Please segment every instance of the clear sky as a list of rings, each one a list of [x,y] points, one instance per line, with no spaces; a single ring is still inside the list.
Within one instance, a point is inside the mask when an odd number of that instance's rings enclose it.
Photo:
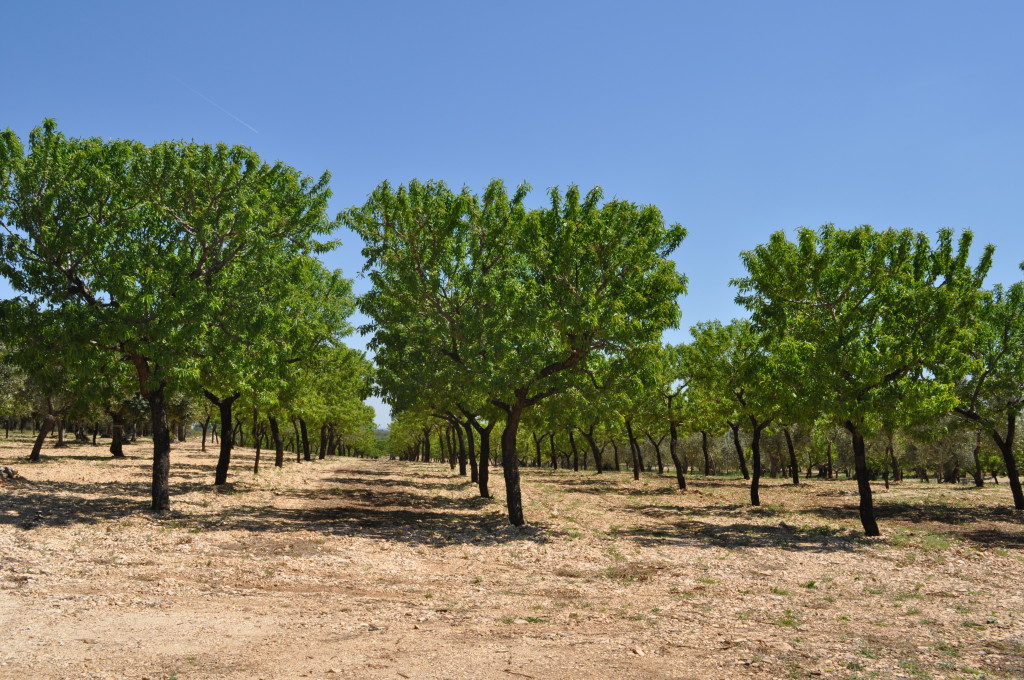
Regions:
[[[332,172],[333,212],[361,202],[378,182],[437,179],[481,189],[491,177],[532,184],[537,205],[548,186],[603,186],[607,196],[660,206],[669,221],[682,223],[690,232],[675,258],[690,280],[690,293],[681,300],[684,327],[667,338],[679,342],[695,321],[739,316],[728,280],[743,273],[737,253],[765,241],[773,230],[819,225],[973,229],[979,242],[998,246],[990,282],[1016,282],[1024,252],[1024,2],[736,2],[261,2],[58,2],[5,4],[0,56],[4,72],[0,124],[24,136],[45,117],[55,118],[66,135],[238,143],[311,174]],[[354,276],[362,266],[359,239],[342,232],[343,246],[325,260]],[[387,422],[386,410],[378,404],[378,422]],[[0,280],[0,296],[11,290]]]

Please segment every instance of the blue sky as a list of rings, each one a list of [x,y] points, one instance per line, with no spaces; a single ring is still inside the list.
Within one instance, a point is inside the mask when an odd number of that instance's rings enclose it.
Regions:
[[[0,57],[6,71],[0,124],[24,136],[45,117],[54,117],[67,135],[239,143],[312,174],[332,172],[333,212],[361,202],[379,181],[421,178],[480,188],[491,178],[530,182],[538,205],[550,185],[603,186],[608,196],[657,205],[690,233],[675,258],[690,280],[690,293],[681,300],[684,329],[698,321],[739,315],[728,280],[743,273],[737,253],[765,241],[773,230],[819,225],[973,229],[977,242],[998,246],[990,282],[1014,282],[1024,253],[1024,40],[1024,2],[931,2],[434,2],[346,3],[340,2],[8,3]],[[362,265],[358,238],[342,232],[343,246],[326,261],[354,276]],[[682,329],[667,336],[675,342],[688,336]]]

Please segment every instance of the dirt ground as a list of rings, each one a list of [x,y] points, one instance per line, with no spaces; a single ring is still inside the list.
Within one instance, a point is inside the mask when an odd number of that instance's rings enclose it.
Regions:
[[[1013,511],[1006,484],[977,489],[911,482],[875,490],[883,538],[860,538],[855,485],[849,482],[766,480],[761,509],[749,508],[743,480],[693,477],[689,492],[676,492],[673,478],[648,475],[638,484],[628,475],[524,470],[526,528],[510,528],[504,520],[500,471],[491,479],[496,500],[479,500],[472,485],[442,465],[337,458],[250,474],[252,451],[236,450],[230,489],[212,490],[214,452],[202,453],[194,442],[177,445],[172,454],[172,513],[161,517],[148,513],[150,463],[146,445],[131,446],[126,460],[111,460],[104,448],[80,445],[59,451],[44,449],[45,462],[27,464],[28,441],[16,437],[0,443],[0,465],[14,466],[21,478],[0,481],[0,678],[177,678],[701,678],[1024,678],[1024,517]]]

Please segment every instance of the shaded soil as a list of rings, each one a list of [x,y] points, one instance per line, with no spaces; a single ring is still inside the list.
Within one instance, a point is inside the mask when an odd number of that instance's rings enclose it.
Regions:
[[[851,482],[766,480],[761,508],[750,508],[742,479],[693,477],[691,491],[679,494],[667,477],[524,470],[526,528],[508,527],[501,502],[476,498],[473,486],[443,465],[347,459],[288,465],[251,476],[251,450],[237,449],[230,488],[212,489],[215,452],[201,453],[194,442],[177,445],[172,454],[172,513],[158,517],[147,512],[150,470],[146,446],[127,447],[128,459],[114,460],[87,444],[45,451],[42,464],[27,464],[28,438],[0,441],[0,464],[15,467],[21,478],[0,481],[0,678],[702,678],[1024,678],[1024,517],[1012,510],[1007,486],[966,487],[908,482],[875,490],[883,538],[860,537],[855,485]],[[492,477],[492,492],[503,499],[500,474]]]

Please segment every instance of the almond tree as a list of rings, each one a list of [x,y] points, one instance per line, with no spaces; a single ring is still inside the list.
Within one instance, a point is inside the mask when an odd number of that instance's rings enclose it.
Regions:
[[[509,517],[512,525],[524,525],[517,453],[517,434],[525,410],[568,387],[570,375],[585,368],[592,354],[618,355],[659,341],[663,330],[678,323],[677,296],[685,291],[685,281],[668,258],[686,233],[678,225],[666,226],[658,209],[617,200],[603,204],[600,188],[582,196],[576,187],[551,191],[549,207],[528,211],[522,203],[530,187],[522,185],[512,196],[495,180],[480,197],[466,190],[456,194],[441,183],[413,183],[397,189],[382,183],[363,207],[344,212],[341,219],[362,237],[373,289],[361,300],[361,309],[370,317],[378,363],[388,361],[379,351],[388,344],[408,345],[426,352],[424,360],[451,364],[461,383],[474,385],[473,394],[486,394],[491,404],[505,415],[501,443]]]
[[[954,411],[963,418],[981,428],[991,436],[1001,455],[1007,473],[1015,508],[1024,511],[1024,499],[1014,449],[1017,420],[1024,402],[1024,283],[1016,283],[1005,289],[998,285],[978,308],[973,337],[967,352],[970,362],[959,367],[946,359],[939,368],[942,375],[955,377],[959,400]],[[980,484],[980,439],[975,447],[976,483]]]
[[[741,254],[748,275],[732,282],[740,288],[736,300],[751,311],[754,325],[772,345],[790,390],[815,403],[822,413],[843,423],[851,438],[860,499],[860,518],[867,536],[880,535],[874,515],[864,437],[880,427],[879,415],[895,410],[937,415],[947,412],[957,403],[952,383],[935,379],[926,369],[943,356],[962,352],[970,338],[969,322],[981,296],[980,287],[991,262],[992,246],[987,247],[976,267],[968,264],[972,235],[965,231],[955,246],[951,230],[942,230],[934,247],[925,234],[908,230],[875,231],[867,225],[843,231],[828,224],[817,230],[799,229],[795,243],[776,231],[768,243]]]
[[[694,339],[687,349],[691,374],[691,399],[711,404],[710,408],[725,425],[731,412],[740,422],[749,423],[752,470],[750,485],[751,505],[760,505],[759,489],[762,471],[761,438],[765,430],[794,404],[782,377],[779,363],[771,348],[762,341],[749,321],[735,320],[726,326],[717,321],[696,324],[690,331]],[[726,408],[719,399],[731,399],[733,409]]]
[[[56,308],[74,307],[84,311],[83,332],[94,346],[113,353],[134,368],[139,390],[149,405],[153,435],[152,511],[169,510],[170,436],[166,397],[173,384],[199,380],[198,358],[211,350],[206,340],[210,329],[229,320],[226,311],[239,287],[257,287],[266,276],[275,275],[268,265],[286,255],[299,257],[321,248],[313,237],[328,233],[333,225],[326,215],[328,175],[314,181],[282,163],[267,164],[248,148],[169,141],[149,147],[134,141],[65,138],[50,120],[29,134],[27,154],[17,136],[9,130],[0,135],[0,227],[6,232],[0,241],[0,273],[31,300]]]

